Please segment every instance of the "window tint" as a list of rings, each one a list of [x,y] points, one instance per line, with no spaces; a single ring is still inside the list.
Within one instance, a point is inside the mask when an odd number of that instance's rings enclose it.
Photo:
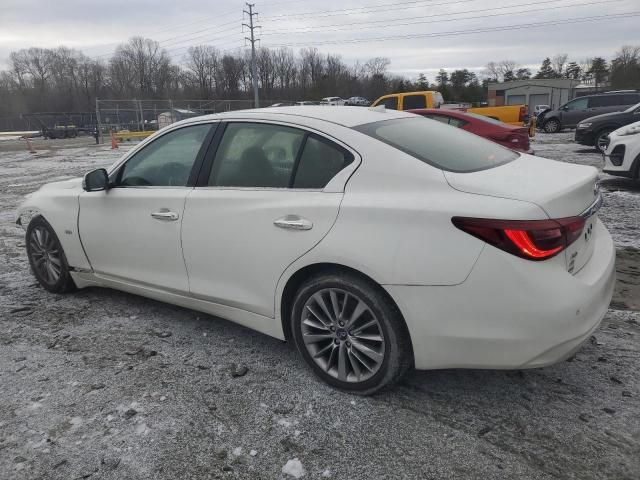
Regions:
[[[255,123],[229,123],[226,128],[223,137],[216,153],[213,169],[207,185],[213,186],[244,187],[288,188],[295,161],[303,139],[305,135],[304,131],[286,126]]]
[[[626,94],[624,95],[623,96],[623,104],[626,105],[634,105],[640,102],[640,94]]]
[[[342,169],[353,161],[353,156],[348,152],[342,148],[326,140],[311,134],[307,139],[297,169],[293,186],[295,188],[310,188],[319,189],[324,188],[329,181]]]
[[[426,102],[425,95],[408,95],[403,97],[403,110],[415,109],[422,108],[426,108]]]
[[[425,117],[430,119],[435,120],[442,123],[448,124],[450,122],[449,121],[448,117],[441,115],[433,114],[431,115],[425,115]]]
[[[398,98],[396,97],[392,97],[381,100],[376,106],[384,105],[386,109],[390,109],[397,110],[398,108]]]
[[[396,119],[376,122],[359,126],[355,129],[396,148],[418,159],[442,169],[457,172],[469,172],[487,169],[509,162],[519,157],[517,153],[476,135],[470,133],[463,130],[451,128],[438,122],[427,121],[421,117]]]
[[[566,104],[567,109],[570,110],[583,110],[587,108],[588,103],[589,99],[587,98],[581,98],[570,102]]]
[[[611,106],[618,105],[622,99],[620,95],[608,95],[604,96],[592,97],[589,100],[589,107],[591,108],[606,107]]]
[[[153,141],[127,161],[119,173],[118,186],[186,186],[193,166],[203,142],[211,128],[211,123],[186,127],[170,132]]]

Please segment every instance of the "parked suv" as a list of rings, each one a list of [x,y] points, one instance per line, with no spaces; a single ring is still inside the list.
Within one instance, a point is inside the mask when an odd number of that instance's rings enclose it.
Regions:
[[[580,97],[568,102],[555,110],[550,110],[541,113],[538,117],[538,127],[548,133],[555,133],[560,131],[564,128],[574,128],[584,119],[598,115],[623,110],[630,106],[640,102],[640,92],[634,91],[620,91]]]
[[[615,130],[640,120],[640,102],[623,111],[604,114],[591,117],[584,120],[578,124],[575,133],[575,141],[583,145],[592,146],[603,153],[609,142],[608,135]]]

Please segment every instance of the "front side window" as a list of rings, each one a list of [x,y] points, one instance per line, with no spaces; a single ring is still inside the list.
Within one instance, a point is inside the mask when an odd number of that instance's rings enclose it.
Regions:
[[[437,122],[431,122],[417,116],[413,118],[404,118],[387,120],[361,125],[355,129],[425,162],[443,170],[455,172],[470,172],[488,169],[513,161],[519,157],[517,153],[481,137],[459,129],[455,129]]]
[[[231,123],[227,126],[215,156],[214,165],[208,184],[210,186],[278,188],[288,188],[298,153],[305,135],[304,131],[286,126],[256,123]]]
[[[196,159],[205,139],[211,128],[211,124],[202,124],[181,128],[168,133],[151,142],[127,161],[120,170],[116,182],[116,186],[128,187],[135,186],[187,186],[188,180]]]
[[[426,108],[426,102],[425,95],[421,94],[422,95],[407,95],[403,97],[403,110]]]
[[[390,97],[388,98],[383,99],[379,102],[378,102],[376,106],[384,105],[386,109],[398,110],[398,98],[396,97]]]
[[[566,104],[566,109],[569,110],[585,110],[587,107],[588,103],[588,99],[586,98],[582,98],[570,102]]]
[[[353,161],[353,156],[346,150],[332,143],[313,134],[307,137],[302,154],[297,167],[293,184],[293,188],[319,189],[324,188],[326,185],[336,174]]]

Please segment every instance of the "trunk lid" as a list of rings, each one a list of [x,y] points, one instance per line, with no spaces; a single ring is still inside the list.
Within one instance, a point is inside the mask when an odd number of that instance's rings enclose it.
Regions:
[[[552,219],[579,216],[592,206],[599,197],[597,185],[597,170],[593,167],[561,162],[525,154],[521,154],[520,158],[506,164],[490,169],[468,173],[443,172],[451,188],[470,193],[519,200],[536,204]],[[590,238],[596,219],[595,211],[587,214],[582,236],[565,250],[568,271],[575,274],[587,263],[592,253],[592,242]]]
[[[519,158],[511,162],[489,169],[468,173],[444,172],[447,181],[453,188],[464,192],[531,202],[541,207],[550,218],[561,218],[579,215],[592,204],[597,195],[596,183],[598,171],[593,167],[566,163],[525,154],[521,154]]]

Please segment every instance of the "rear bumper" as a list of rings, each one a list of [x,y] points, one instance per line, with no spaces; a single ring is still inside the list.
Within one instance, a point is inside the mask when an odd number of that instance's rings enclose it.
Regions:
[[[595,146],[595,136],[593,131],[582,129],[576,129],[574,138],[576,143],[589,146]]]
[[[615,250],[611,237],[599,220],[595,225],[592,241],[596,242],[591,259],[576,275],[567,272],[564,256],[559,256],[545,262],[529,262],[486,245],[473,270],[465,282],[455,286],[386,286],[405,317],[413,344],[416,369],[452,368],[529,368],[545,366],[562,360],[573,354],[598,326],[606,312],[613,293],[615,278]]]

